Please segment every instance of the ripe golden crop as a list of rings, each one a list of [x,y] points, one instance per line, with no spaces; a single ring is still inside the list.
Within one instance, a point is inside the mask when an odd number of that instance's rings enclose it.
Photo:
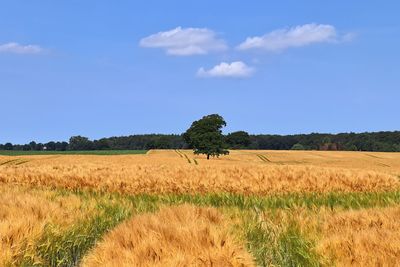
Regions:
[[[400,221],[397,219],[400,218],[400,206],[396,206],[382,209],[375,208],[357,211],[347,211],[334,213],[325,217],[321,228],[322,232],[322,239],[318,242],[317,251],[324,255],[332,255],[336,262],[337,266],[347,266],[351,265],[362,266],[397,266],[400,260]]]
[[[189,151],[170,151],[151,151],[146,155],[102,156],[35,156],[21,157],[19,162],[24,163],[13,162],[0,165],[0,183],[25,184],[39,186],[79,189],[85,188],[101,191],[135,194],[142,193],[187,193],[194,194],[199,193],[222,192],[263,195],[277,193],[300,192],[359,192],[386,191],[398,189],[400,184],[397,177],[399,162],[391,153],[380,153],[380,159],[352,152],[296,152],[232,151],[231,155],[207,161],[201,156],[195,156]]]
[[[292,261],[295,256],[311,265],[318,263],[330,264],[332,260],[339,266],[357,265],[364,266],[391,266],[400,261],[400,226],[398,222],[400,197],[400,153],[296,151],[231,151],[230,155],[208,160],[187,150],[153,150],[144,155],[96,156],[82,155],[0,156],[0,265],[19,265],[28,257],[27,266],[37,263],[62,262],[75,265],[76,257],[85,255],[84,266],[120,266],[139,261],[143,266],[208,265],[250,266],[265,262],[276,265]],[[190,199],[198,205],[213,205],[219,209],[183,205],[158,209],[162,205],[182,204]],[[144,211],[155,211],[155,214],[137,214]],[[227,193],[233,194],[211,195],[207,193]],[[96,244],[105,232],[104,240]],[[108,233],[117,223],[122,223]],[[138,195],[144,192],[152,196]],[[38,253],[39,246],[45,248]],[[70,189],[79,191],[76,195]],[[247,198],[237,194],[252,196]],[[121,222],[134,214],[132,218]],[[50,233],[47,226],[52,226]],[[288,195],[283,193],[300,193]],[[123,194],[107,194],[115,192]]]
[[[89,214],[94,210],[94,203],[83,203],[77,196],[60,196],[48,190],[34,190],[12,186],[0,185],[0,266],[5,266],[10,263],[15,263],[23,256],[25,256],[35,249],[35,241],[40,238],[44,231],[46,226],[51,225],[55,226],[60,230]],[[33,256],[33,262],[40,262],[40,258]]]
[[[252,258],[245,248],[237,243],[229,234],[221,214],[215,208],[203,208],[186,205],[164,208],[154,214],[145,214],[136,216],[117,227],[106,236],[83,260],[82,267],[107,266],[207,266],[254,266]]]

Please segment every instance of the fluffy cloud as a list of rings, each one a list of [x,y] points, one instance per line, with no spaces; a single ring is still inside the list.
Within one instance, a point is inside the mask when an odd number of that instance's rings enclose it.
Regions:
[[[224,41],[216,37],[216,33],[206,28],[184,28],[178,27],[169,31],[161,32],[151,35],[140,40],[140,46],[151,48],[161,48],[166,49],[167,54],[180,56],[197,55],[206,54],[212,51],[221,51],[227,49],[227,47]]]
[[[12,42],[4,44],[0,44],[0,53],[6,53],[25,54],[37,54],[43,51],[43,50],[40,46],[34,45],[22,45],[18,43]]]
[[[298,26],[288,29],[281,29],[273,31],[262,36],[248,37],[245,42],[239,45],[238,49],[242,50],[255,49],[261,49],[269,51],[281,51],[293,47],[299,47],[309,45],[316,43],[329,42],[334,42],[338,41],[338,36],[335,27],[331,25],[315,24],[307,24]]]
[[[229,64],[230,63],[223,62],[219,64],[208,70],[203,69],[205,68],[200,68],[197,73],[198,78],[199,77],[248,77],[252,75],[254,71],[254,69],[246,65],[244,62],[240,61],[236,61]]]

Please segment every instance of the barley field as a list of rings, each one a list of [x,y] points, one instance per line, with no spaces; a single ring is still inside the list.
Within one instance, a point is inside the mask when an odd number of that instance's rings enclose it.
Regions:
[[[0,266],[388,266],[395,266],[400,260],[400,153],[233,150],[230,155],[208,160],[187,150],[150,150],[145,154],[123,155],[0,155]]]

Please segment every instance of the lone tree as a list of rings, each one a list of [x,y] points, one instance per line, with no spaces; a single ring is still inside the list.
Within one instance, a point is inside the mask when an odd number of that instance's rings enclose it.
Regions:
[[[225,139],[223,135],[221,130],[226,124],[225,120],[220,115],[216,114],[211,114],[213,115],[208,115],[197,121],[194,121],[191,126],[183,135],[184,140],[188,143],[189,146],[194,149],[194,154],[203,154],[207,155],[207,160],[212,156],[217,156],[230,154],[225,143]]]

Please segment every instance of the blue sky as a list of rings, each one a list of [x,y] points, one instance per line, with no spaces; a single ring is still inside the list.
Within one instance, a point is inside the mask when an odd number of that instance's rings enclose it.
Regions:
[[[94,139],[103,137],[145,133],[182,133],[195,120],[207,114],[218,113],[227,120],[228,126],[225,131],[245,130],[251,133],[293,134],[297,133],[399,130],[400,68],[400,30],[400,1],[246,1],[113,1],[44,1],[0,0],[0,112],[2,119],[0,130],[0,142],[25,143],[31,141],[67,140],[70,136],[80,134]]]

